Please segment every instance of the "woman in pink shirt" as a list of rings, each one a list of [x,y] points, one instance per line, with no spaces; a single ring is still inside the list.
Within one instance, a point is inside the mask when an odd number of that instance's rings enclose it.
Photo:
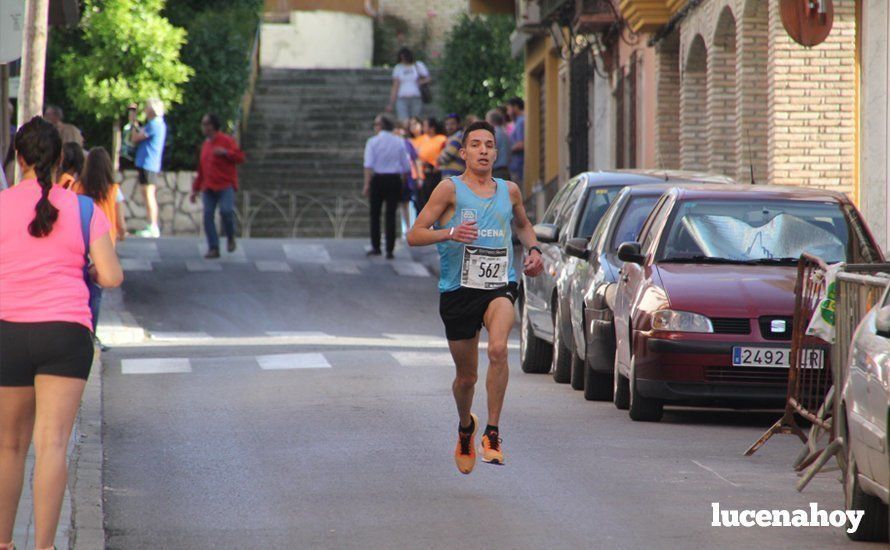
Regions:
[[[35,542],[38,549],[52,548],[67,480],[67,446],[93,358],[92,328],[87,289],[83,274],[85,252],[91,257],[90,276],[102,287],[118,287],[124,278],[109,235],[110,223],[100,208],[94,208],[90,226],[90,244],[85,251],[77,194],[52,184],[52,175],[60,160],[61,140],[56,127],[37,116],[16,131],[14,146],[23,178],[18,185],[0,192],[0,369],[0,541],[10,541],[23,484],[26,455],[33,436],[35,452],[34,493]],[[15,548],[12,542],[0,543],[0,550]]]

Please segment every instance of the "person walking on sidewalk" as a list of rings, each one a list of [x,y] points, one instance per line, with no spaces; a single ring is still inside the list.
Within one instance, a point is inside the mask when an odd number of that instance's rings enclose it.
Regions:
[[[406,121],[411,117],[416,117],[420,115],[422,109],[423,99],[422,87],[428,86],[431,81],[429,70],[423,62],[415,60],[413,52],[407,48],[401,48],[398,53],[398,62],[392,71],[393,82],[390,95],[390,99],[386,111],[391,112],[395,108],[397,118],[400,124]]]
[[[12,540],[15,518],[24,483],[26,458],[33,437],[35,460],[33,484],[35,540],[36,549],[52,549],[67,483],[67,447],[94,356],[89,292],[84,275],[87,254],[93,263],[87,270],[93,282],[104,287],[118,287],[124,278],[109,233],[109,222],[102,210],[94,207],[87,221],[80,217],[93,203],[52,183],[52,173],[61,156],[61,137],[52,124],[36,116],[17,131],[14,144],[23,179],[19,184],[0,193],[0,337],[0,549],[7,550],[14,547]]]
[[[411,170],[409,157],[404,144],[404,139],[394,134],[395,124],[388,115],[380,114],[374,120],[375,135],[367,140],[364,151],[364,181],[363,196],[370,198],[370,227],[371,249],[367,254],[373,256],[381,255],[381,237],[380,218],[382,206],[385,205],[386,259],[393,259],[396,236],[396,212],[402,196],[402,188]]]
[[[495,130],[488,122],[477,122],[468,126],[463,135],[460,154],[467,167],[465,173],[444,180],[436,188],[408,235],[409,246],[436,245],[440,256],[440,313],[456,369],[453,391],[459,415],[458,440],[454,456],[459,471],[467,475],[474,469],[477,457],[474,439],[478,424],[478,417],[471,412],[478,367],[478,349],[481,327],[488,331],[488,351],[489,365],[486,384],[488,395],[488,422],[480,442],[483,462],[504,465],[505,458],[500,439],[499,422],[508,380],[508,360],[507,341],[514,322],[514,303],[517,296],[517,278],[513,263],[512,223],[520,241],[529,251],[524,261],[524,274],[536,277],[543,269],[540,248],[524,208],[520,190],[515,183],[492,177],[492,167],[497,157]]]
[[[138,234],[143,237],[157,238],[161,235],[158,222],[157,185],[162,165],[162,157],[166,138],[167,128],[164,119],[164,105],[161,100],[152,98],[146,101],[145,112],[147,120],[145,126],[134,131],[131,135],[132,142],[136,144],[135,163],[138,173],[138,181],[143,190],[149,225]]]
[[[205,259],[220,258],[219,241],[216,223],[216,208],[219,207],[227,242],[227,250],[230,254],[236,250],[234,204],[234,194],[238,187],[236,166],[244,162],[245,156],[234,139],[220,130],[221,126],[220,120],[215,114],[206,113],[201,122],[201,129],[206,138],[202,145],[197,173],[192,189],[191,202],[195,203],[198,193],[202,191],[204,226],[208,247]]]

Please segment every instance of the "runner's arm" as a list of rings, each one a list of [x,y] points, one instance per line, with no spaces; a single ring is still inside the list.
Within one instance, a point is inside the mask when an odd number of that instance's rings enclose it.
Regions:
[[[465,223],[453,228],[435,230],[431,227],[438,221],[451,204],[455,195],[454,183],[449,179],[442,181],[434,190],[429,200],[417,217],[407,236],[409,246],[424,246],[450,240],[465,243],[472,243],[476,237],[476,231],[475,224]]]
[[[523,246],[527,249],[540,246],[534,231],[533,226],[527,216],[519,187],[514,182],[509,182],[509,187],[511,200],[513,207],[513,223],[516,230],[516,234]],[[537,276],[543,269],[543,262],[538,248],[528,253],[524,261],[524,272],[530,276]]]

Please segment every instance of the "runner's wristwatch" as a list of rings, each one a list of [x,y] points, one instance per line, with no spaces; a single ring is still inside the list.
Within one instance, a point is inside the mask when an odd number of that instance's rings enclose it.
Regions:
[[[540,247],[536,245],[528,248],[529,253],[532,251],[536,251],[540,254],[539,255],[543,256],[543,253]]]

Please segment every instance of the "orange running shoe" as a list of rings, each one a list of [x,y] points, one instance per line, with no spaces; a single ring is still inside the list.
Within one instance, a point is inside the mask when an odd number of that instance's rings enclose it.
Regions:
[[[481,439],[481,451],[483,456],[482,460],[486,463],[500,465],[505,465],[505,459],[504,454],[501,448],[501,440],[498,436],[498,433],[493,431],[484,433]]]
[[[473,425],[473,432],[468,434],[459,431],[459,439],[455,451],[455,462],[460,472],[464,474],[470,474],[474,469],[476,462],[476,453],[474,445],[474,438],[478,425],[478,417],[471,413]]]

